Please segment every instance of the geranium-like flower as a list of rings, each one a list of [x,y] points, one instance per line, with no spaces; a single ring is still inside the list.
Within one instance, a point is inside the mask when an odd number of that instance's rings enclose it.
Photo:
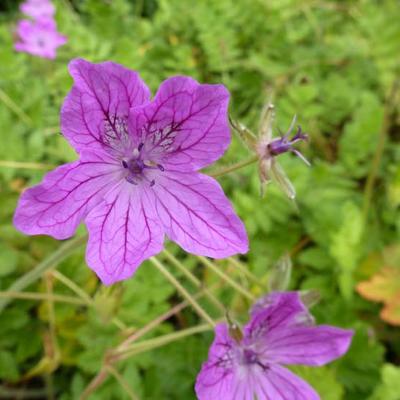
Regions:
[[[42,17],[49,18],[54,16],[55,10],[54,6],[50,0],[27,0],[20,5],[20,11],[25,14],[35,19],[42,18]]]
[[[14,46],[17,51],[24,52],[37,56],[50,59],[54,59],[56,56],[56,52],[57,48],[65,44],[68,39],[57,31],[56,24],[52,19],[42,18],[35,21],[25,20],[19,21],[17,28],[17,34],[19,41]]]
[[[209,352],[209,357],[198,376],[195,388],[199,400],[271,400],[316,400],[320,398],[311,386],[280,364],[299,364],[313,366],[321,366],[343,355],[348,349],[354,332],[329,326],[314,326],[312,317],[302,302],[297,292],[275,292],[258,302],[251,311],[251,319],[242,331],[236,326],[229,327],[226,323],[217,324],[215,332],[215,338]]]
[[[150,92],[137,73],[111,62],[95,64],[79,59],[70,62],[69,69],[75,83],[65,101],[61,113],[61,132],[80,155],[79,161],[64,165],[49,173],[41,184],[25,191],[20,199],[14,221],[17,228],[28,234],[47,234],[59,239],[65,239],[73,235],[79,223],[84,220],[90,233],[86,256],[88,264],[106,285],[130,277],[142,261],[162,250],[165,234],[188,252],[218,258],[246,252],[248,248],[247,236],[243,225],[217,182],[212,178],[197,171],[218,159],[230,144],[230,134],[227,118],[229,94],[223,85],[200,84],[191,78],[180,76],[170,78],[163,82],[154,98],[150,101]]]

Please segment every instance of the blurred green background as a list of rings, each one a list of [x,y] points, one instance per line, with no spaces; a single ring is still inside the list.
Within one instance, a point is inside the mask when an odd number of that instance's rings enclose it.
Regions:
[[[291,155],[280,156],[281,163],[297,189],[297,209],[274,184],[269,186],[265,198],[260,198],[256,165],[251,166],[219,179],[249,231],[251,251],[241,262],[265,284],[270,270],[281,255],[290,251],[294,264],[291,289],[319,289],[322,299],[313,309],[318,322],[354,328],[357,332],[348,355],[324,368],[294,368],[315,387],[323,400],[400,400],[400,144],[399,92],[400,50],[400,3],[396,0],[325,1],[321,0],[92,0],[56,1],[58,29],[70,39],[53,62],[13,51],[13,31],[20,16],[17,1],[1,1],[0,10],[0,309],[0,398],[77,399],[101,366],[105,352],[125,337],[180,302],[179,296],[150,263],[145,263],[134,278],[109,288],[102,287],[84,263],[84,246],[58,264],[50,258],[63,244],[47,237],[25,237],[12,227],[12,217],[19,194],[24,188],[40,181],[47,169],[77,157],[59,132],[59,108],[72,83],[66,68],[70,58],[83,57],[93,62],[112,60],[138,71],[154,92],[162,80],[174,74],[188,74],[202,82],[223,83],[231,91],[231,115],[256,130],[259,113],[267,97],[273,94],[277,112],[276,128],[286,130],[294,113],[311,140],[300,148],[312,163],[311,169]],[[193,384],[213,337],[206,332],[139,355],[117,365],[118,370],[139,399],[194,399]],[[197,262],[169,243],[168,248],[207,285],[214,285],[214,292],[240,321],[245,321],[249,303]],[[154,329],[149,338],[197,325],[201,320],[188,307]],[[89,399],[124,399],[130,396],[112,376]],[[35,281],[21,290],[14,286],[43,261],[61,273],[64,283],[52,272],[37,274]],[[250,154],[236,136],[219,166],[244,160]],[[239,273],[229,262],[220,262],[218,266],[258,297],[263,289]],[[82,305],[48,301],[51,295],[62,295],[81,300]],[[170,269],[193,294],[197,290],[171,265]],[[221,317],[203,298],[199,301],[214,317]],[[19,299],[22,293],[31,293],[32,299]],[[122,325],[111,323],[116,316]]]

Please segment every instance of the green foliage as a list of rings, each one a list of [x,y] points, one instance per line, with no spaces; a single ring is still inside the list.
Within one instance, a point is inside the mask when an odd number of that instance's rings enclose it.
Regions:
[[[311,169],[291,155],[283,155],[279,160],[297,190],[296,204],[287,199],[273,183],[267,187],[266,198],[260,198],[256,166],[249,166],[219,180],[246,225],[251,244],[251,252],[240,260],[256,277],[256,283],[224,262],[217,265],[255,295],[262,295],[271,267],[288,251],[293,257],[291,289],[319,289],[321,301],[314,310],[318,322],[354,328],[357,332],[348,355],[334,364],[320,368],[295,367],[295,371],[314,386],[324,400],[399,400],[399,369],[390,363],[400,362],[399,333],[379,320],[379,307],[359,298],[354,291],[355,285],[373,275],[365,258],[400,240],[400,162],[398,98],[389,96],[400,69],[400,11],[397,0],[330,1],[284,0],[205,0],[193,1],[171,0],[56,0],[58,29],[70,38],[53,63],[13,51],[13,30],[19,16],[16,2],[8,1],[0,5],[0,286],[2,292],[59,247],[56,241],[43,237],[26,237],[13,229],[12,214],[21,190],[40,181],[48,168],[77,158],[75,153],[59,133],[59,108],[72,83],[66,68],[69,59],[80,56],[95,62],[111,59],[139,71],[154,92],[165,77],[185,73],[203,82],[224,83],[231,93],[230,111],[234,118],[256,131],[261,107],[271,94],[277,110],[275,135],[288,127],[294,113],[311,140],[300,148],[312,163]],[[0,315],[0,379],[6,387],[45,386],[46,379],[40,376],[25,379],[26,373],[49,357],[54,361],[53,384],[56,399],[76,400],[101,366],[107,351],[181,301],[174,288],[148,263],[143,264],[134,278],[110,288],[101,287],[92,272],[85,266],[83,251],[66,258],[56,269],[82,289],[94,303],[83,305],[54,302],[54,320],[47,300],[14,300]],[[116,366],[133,392],[143,399],[194,399],[193,384],[213,335],[203,333],[130,358]],[[213,292],[240,321],[246,320],[249,303],[192,258],[168,244],[169,249],[207,286],[217,285]],[[198,324],[200,320],[191,308],[185,308],[144,337],[153,338]],[[81,298],[53,276],[43,276],[25,290],[46,296],[50,279],[54,294]],[[115,378],[109,378],[89,399],[122,399],[129,398]],[[248,157],[250,153],[236,137],[220,164],[225,166]],[[172,264],[167,266],[191,293],[198,291]],[[214,317],[222,316],[204,296],[198,302]],[[366,198],[365,186],[373,177],[371,199]],[[17,168],[16,163],[36,163],[36,168]],[[385,134],[384,150],[379,154],[379,135]],[[55,343],[48,339],[54,327]]]

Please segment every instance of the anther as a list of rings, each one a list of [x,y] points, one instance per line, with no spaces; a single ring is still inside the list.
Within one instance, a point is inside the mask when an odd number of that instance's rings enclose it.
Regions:
[[[155,184],[155,180],[153,179],[150,183],[150,187],[153,187]]]
[[[138,148],[139,153],[142,149],[144,145],[144,143],[140,143],[138,147]]]
[[[161,164],[157,164],[158,169],[163,172],[165,171],[165,169]]]
[[[124,168],[128,168],[128,165],[126,161],[124,160],[122,160],[122,164]]]

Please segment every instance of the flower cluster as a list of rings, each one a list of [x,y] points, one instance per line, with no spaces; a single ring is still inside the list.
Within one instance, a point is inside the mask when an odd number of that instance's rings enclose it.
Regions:
[[[19,21],[16,32],[19,40],[14,45],[15,50],[27,53],[44,58],[53,59],[56,57],[56,52],[57,48],[65,44],[68,39],[59,33],[54,18],[55,9],[50,0],[26,0],[20,7],[21,12],[32,18]]]
[[[322,366],[341,356],[347,351],[354,331],[328,326],[314,326],[314,320],[303,303],[298,292],[275,292],[266,296],[253,306],[249,322],[243,327],[243,332],[236,326],[221,323],[216,326],[214,341],[210,349],[208,361],[204,363],[197,379],[195,390],[199,400],[252,400],[256,398],[260,400],[320,400],[319,396],[311,386],[280,364],[298,364],[312,366]]]
[[[112,62],[95,64],[79,59],[71,62],[69,68],[75,83],[64,103],[61,113],[61,129],[63,134],[79,154],[80,160],[62,166],[47,175],[41,184],[25,191],[20,199],[14,220],[16,227],[27,234],[47,234],[59,239],[71,238],[82,219],[86,223],[89,233],[89,241],[86,256],[88,265],[93,269],[104,283],[109,284],[130,277],[143,260],[162,251],[165,234],[188,252],[216,258],[221,258],[248,251],[248,240],[244,227],[216,180],[197,171],[218,159],[229,145],[230,137],[227,115],[229,93],[223,85],[200,84],[191,78],[180,76],[170,78],[163,82],[154,98],[150,101],[150,92],[137,73]]]

